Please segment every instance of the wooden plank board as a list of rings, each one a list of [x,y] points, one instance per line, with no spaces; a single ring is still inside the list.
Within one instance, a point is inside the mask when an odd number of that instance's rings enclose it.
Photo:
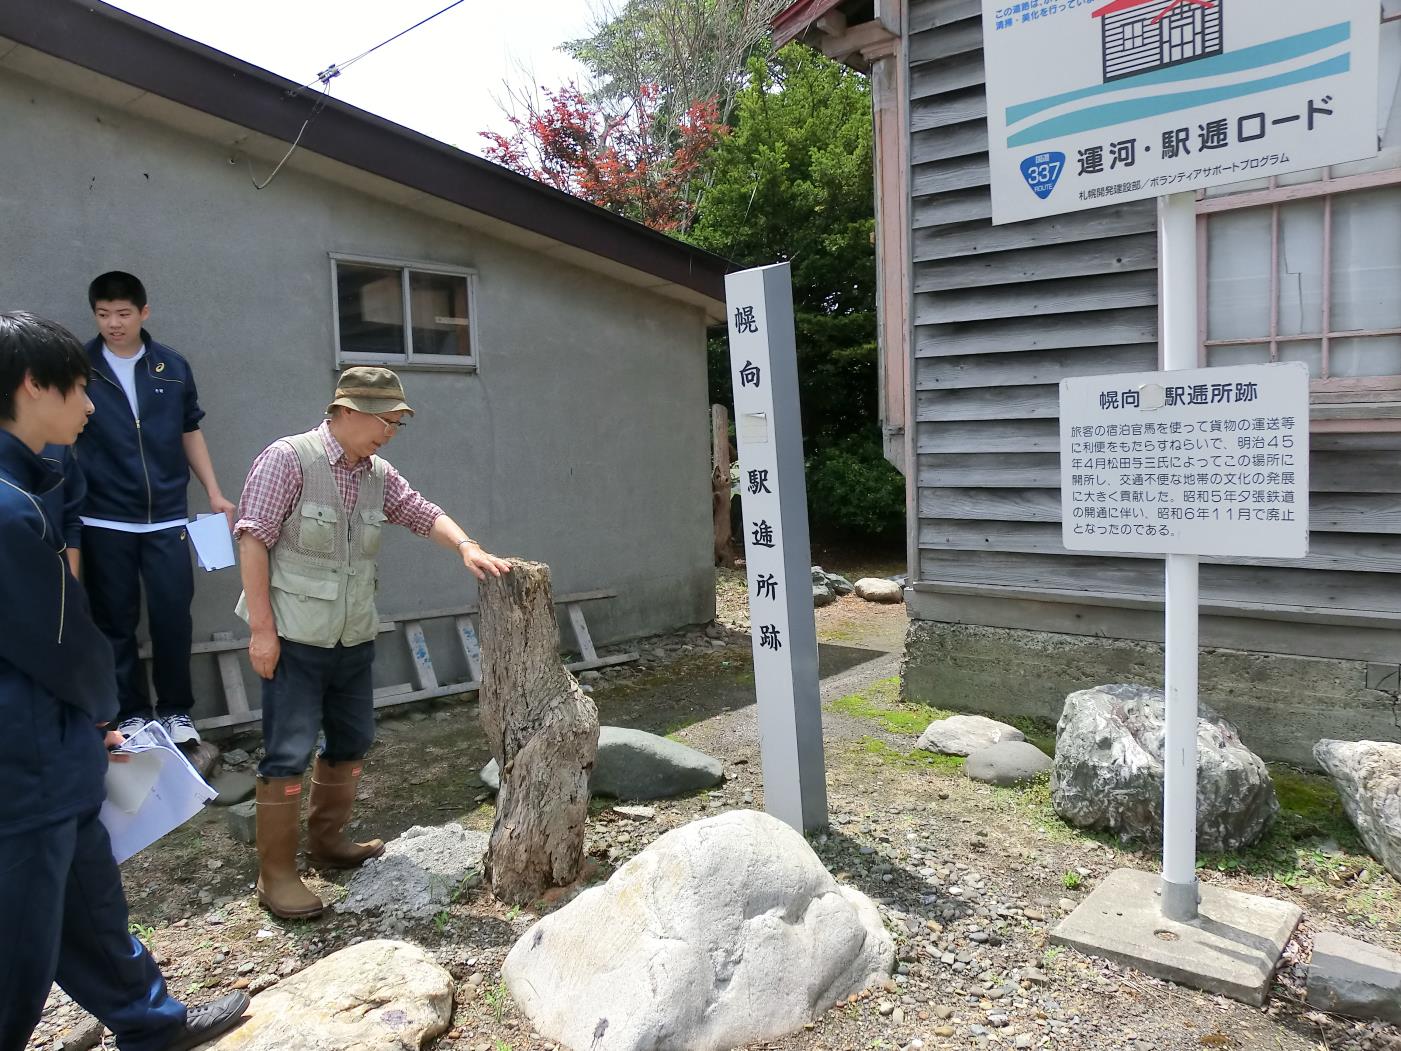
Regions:
[[[990,218],[992,213],[989,187],[975,187],[969,189],[927,197],[915,198],[912,203],[912,223],[915,230],[947,223],[957,223]]]
[[[932,441],[957,447],[928,450],[932,453],[956,453],[960,455],[920,456],[918,484],[922,486],[984,487],[1023,486],[1035,488],[1059,488],[1059,450],[1046,451],[1044,437],[1034,434],[1027,440],[1016,440],[1023,435],[1010,432],[1000,437],[998,452],[1022,455],[981,455],[994,450],[969,447],[969,441],[950,434],[934,434]],[[1310,458],[1310,487],[1316,493],[1369,494],[1401,494],[1401,458],[1382,452],[1347,453],[1337,452],[1312,452]],[[994,426],[990,424],[946,424],[948,430]],[[1042,421],[1025,421],[1025,427]],[[921,428],[939,425],[921,424]]]
[[[992,387],[938,391],[918,391],[916,395],[916,419],[920,422],[940,422],[1058,418],[1059,390],[1057,385]]]
[[[919,455],[918,460],[918,485],[922,487],[980,487],[1002,488],[1007,487],[1058,488],[1060,481],[1058,453],[996,455],[975,453],[944,455]]]
[[[1073,314],[1081,321],[1087,313],[1122,308],[1155,306],[1159,298],[1156,271],[1114,273],[1052,281],[1036,281],[999,287],[936,293],[930,292],[916,293],[912,299],[916,325],[934,325],[976,321],[1014,319],[1022,321],[1054,315]]]
[[[972,87],[980,87],[984,82],[984,64],[980,52],[948,58],[943,62],[931,64],[922,64],[911,70],[909,79],[912,108],[917,108],[923,100],[946,93]]]
[[[917,356],[958,356],[1086,347],[1098,347],[1157,342],[1157,312],[1155,308],[1130,308],[1113,310],[1091,310],[1067,316],[1027,317],[1014,316],[974,325],[920,325],[915,334]]]
[[[1152,271],[1156,276],[1157,258],[1156,234],[1134,234],[1100,239],[1089,252],[1083,244],[1048,246],[915,263],[912,285],[915,292],[937,291],[1142,271]]]
[[[916,0],[908,6],[909,29],[911,33],[921,32],[925,30],[949,25],[961,20],[981,18],[980,0]]]
[[[998,552],[920,551],[920,579],[1078,591],[1161,596],[1164,581],[1161,560]],[[1245,598],[1268,599],[1285,604],[1369,611],[1401,612],[1401,591],[1387,575],[1228,565],[1202,565],[1200,585],[1203,601],[1228,602]]]
[[[961,157],[975,157],[987,153],[987,125],[985,119],[975,119],[959,124],[916,132],[911,137],[911,163],[918,164]]]
[[[425,690],[436,689],[439,685],[422,626],[420,621],[412,620],[404,623],[404,633],[413,667],[415,679],[420,689]]]
[[[908,38],[906,50],[911,67],[924,63],[938,61],[980,50],[982,43],[982,28],[980,19],[968,19],[951,22],[938,28],[912,33]]]
[[[963,520],[922,518],[919,524],[920,549],[944,551],[993,551],[1032,554],[1070,555],[1063,545],[1060,522]],[[1395,536],[1321,533],[1311,537],[1309,552],[1301,559],[1203,558],[1203,563],[1276,567],[1290,569],[1394,574],[1401,571],[1401,539]],[[1106,558],[1140,557],[1105,551],[1095,556]]]
[[[1129,204],[999,226],[983,222],[971,222],[915,231],[912,244],[914,261],[925,261],[1044,246],[1080,243],[1101,238],[1137,234],[1154,234],[1156,230],[1156,211],[1151,201]]]
[[[1011,421],[973,421],[957,423],[919,423],[916,438],[916,451],[921,454],[932,453],[1000,453],[1042,452],[1059,453],[1059,425],[1057,420],[1015,420]]]
[[[216,660],[228,714],[233,715],[249,715],[250,712],[240,660],[236,650],[231,649],[217,653]],[[213,642],[233,642],[232,632],[215,632],[211,637]]]
[[[1125,372],[1157,370],[1158,349],[1155,343],[1137,343],[1111,347],[1081,347],[1050,351],[1028,351],[993,354],[919,358],[916,362],[916,385],[918,390],[938,390],[1001,387],[1017,385],[1057,384],[1063,378]]]
[[[915,104],[912,109],[910,127],[912,133],[933,131],[974,121],[986,121],[987,115],[986,91],[980,86],[925,99]],[[977,152],[985,156],[987,151],[986,146]]]
[[[478,631],[474,616],[469,615],[461,615],[453,619],[463,654],[473,679],[482,680],[481,651]]]
[[[989,167],[986,154],[975,158],[959,158],[947,161],[931,162],[911,168],[912,194],[917,197],[989,185],[990,180]]]
[[[917,506],[921,518],[1059,523],[1061,510],[1059,488],[1022,488],[1000,489],[957,487],[924,487],[919,490]],[[1401,498],[1391,494],[1343,494],[1313,493],[1310,499],[1310,528],[1312,532],[1401,535]]]
[[[639,653],[632,651],[603,657],[598,657],[592,661],[584,660],[578,661],[565,665],[566,669],[572,672],[591,670],[635,661],[639,659]]]
[[[917,508],[921,519],[956,519],[998,521],[1015,521],[1060,524],[1060,489],[1030,488],[991,489],[967,487],[952,487],[948,488],[922,487],[918,491]]]
[[[570,623],[572,627],[583,663],[592,663],[598,659],[585,619],[583,609],[577,604],[571,603],[566,607]]]

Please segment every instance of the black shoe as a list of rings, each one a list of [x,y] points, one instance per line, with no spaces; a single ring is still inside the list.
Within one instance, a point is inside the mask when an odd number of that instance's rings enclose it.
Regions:
[[[240,990],[231,992],[215,1001],[196,1007],[188,1008],[184,1031],[167,1047],[165,1051],[187,1051],[213,1039],[232,1027],[243,1014],[249,1003],[250,998],[246,992]]]

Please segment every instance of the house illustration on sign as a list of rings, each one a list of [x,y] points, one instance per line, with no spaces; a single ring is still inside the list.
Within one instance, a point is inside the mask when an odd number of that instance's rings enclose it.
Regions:
[[[1106,82],[1223,53],[1221,0],[1113,0],[1092,12],[1092,16],[1102,20],[1103,77]]]

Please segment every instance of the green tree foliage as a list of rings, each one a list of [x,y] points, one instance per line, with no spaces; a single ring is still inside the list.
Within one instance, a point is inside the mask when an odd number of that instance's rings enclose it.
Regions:
[[[658,112],[663,122],[672,126],[694,105],[715,103],[720,123],[727,120],[736,91],[741,87],[747,62],[753,53],[766,51],[769,20],[790,0],[618,0],[606,3],[595,13],[588,37],[564,43],[560,48],[590,70],[590,94],[604,107],[626,106],[649,86],[659,87]]]
[[[786,259],[791,264],[810,508],[815,532],[873,535],[898,531],[903,518],[903,482],[881,455],[878,415],[872,123],[868,83],[862,76],[799,45],[788,45],[767,62],[751,59],[748,82],[737,96],[730,119],[734,131],[716,146],[698,218],[688,236],[693,242],[747,267]],[[710,342],[711,399],[732,405],[727,339],[723,333]]]

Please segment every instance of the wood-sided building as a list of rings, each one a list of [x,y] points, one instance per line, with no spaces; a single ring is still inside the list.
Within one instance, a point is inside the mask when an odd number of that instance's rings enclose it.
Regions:
[[[1162,560],[1068,552],[1061,543],[1056,384],[1064,377],[1158,369],[1159,285],[1155,203],[1142,202],[994,227],[991,222],[981,4],[974,0],[798,0],[775,19],[777,41],[798,39],[871,74],[876,128],[883,407],[887,454],[907,478],[911,623],[903,678],[907,695],[947,707],[1056,717],[1068,691],[1105,681],[1161,681]],[[1248,742],[1265,756],[1311,763],[1310,746],[1321,737],[1401,739],[1401,392],[1401,0],[1382,0],[1380,155],[1372,160],[1211,191],[1198,201],[1202,365],[1304,360],[1312,374],[1311,551],[1304,560],[1205,560],[1201,571],[1203,699],[1236,720]]]

